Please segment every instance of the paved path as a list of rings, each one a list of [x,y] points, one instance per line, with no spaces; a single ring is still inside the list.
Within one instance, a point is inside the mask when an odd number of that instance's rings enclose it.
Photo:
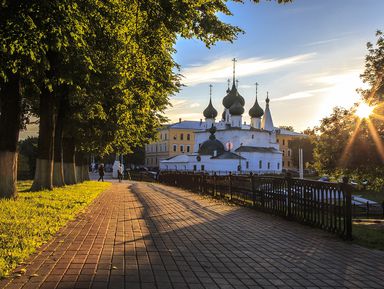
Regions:
[[[26,267],[27,271],[22,277],[0,282],[0,287],[13,288],[125,288],[129,289],[160,288],[308,288],[384,288],[384,252],[370,250],[343,242],[334,237],[320,231],[246,208],[228,205],[181,190],[156,184],[125,182],[114,184],[110,190],[102,194],[90,207],[88,211],[64,228],[56,238],[31,257],[31,264]]]

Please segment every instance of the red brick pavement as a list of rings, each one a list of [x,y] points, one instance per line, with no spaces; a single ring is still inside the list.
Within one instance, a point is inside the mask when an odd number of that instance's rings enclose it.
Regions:
[[[249,209],[228,205],[178,189],[156,184],[125,182],[115,184],[92,204],[87,211],[61,230],[60,234],[31,257],[26,272],[22,277],[0,281],[0,288],[125,288],[129,289],[162,288],[180,289],[185,288],[294,288],[384,288],[384,252],[367,249],[341,241],[327,233]]]

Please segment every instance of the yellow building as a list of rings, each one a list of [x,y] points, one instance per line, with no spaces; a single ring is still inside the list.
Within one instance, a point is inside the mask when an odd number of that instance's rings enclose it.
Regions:
[[[295,139],[295,138],[299,138],[304,136],[304,134],[299,133],[280,128],[278,128],[277,131],[276,140],[279,145],[280,152],[281,150],[282,152],[282,168],[288,170],[296,170],[299,168],[295,166],[294,166],[291,149],[289,147],[289,141]]]
[[[205,130],[203,121],[183,121],[180,119],[178,123],[166,125],[159,129],[156,141],[146,145],[145,148],[146,155],[145,162],[146,167],[151,168],[158,168],[160,161],[176,155],[193,153],[194,149],[195,136],[194,132],[200,130]]]

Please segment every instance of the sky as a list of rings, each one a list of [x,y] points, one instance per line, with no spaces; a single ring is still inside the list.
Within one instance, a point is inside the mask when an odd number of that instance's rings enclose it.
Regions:
[[[175,59],[181,66],[182,81],[186,86],[176,95],[171,98],[172,107],[166,111],[166,116],[173,122],[181,118],[185,120],[199,120],[203,117],[202,112],[209,103],[209,85],[212,84],[212,101],[220,116],[224,108],[222,102],[227,86],[227,79],[232,79],[232,59],[236,57],[236,77],[239,81],[238,91],[245,99],[245,111],[243,121],[250,122],[248,112],[255,100],[255,83],[258,82],[258,102],[264,109],[267,90],[269,92],[270,106],[275,126],[293,126],[297,132],[318,125],[321,119],[330,114],[334,106],[350,107],[360,99],[355,90],[363,85],[359,76],[364,70],[364,59],[367,52],[366,44],[369,40],[374,43],[376,29],[384,30],[384,0],[294,0],[293,3],[280,5],[273,1],[254,4],[247,0],[245,4],[227,3],[234,16],[220,16],[223,21],[241,27],[245,32],[232,43],[220,42],[209,50],[201,41],[180,39],[177,41]]]

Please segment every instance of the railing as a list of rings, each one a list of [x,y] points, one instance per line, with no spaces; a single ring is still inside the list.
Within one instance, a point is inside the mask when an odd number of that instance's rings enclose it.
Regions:
[[[352,239],[352,214],[351,191],[349,186],[346,181],[342,183],[328,183],[316,181],[304,180],[287,177],[263,176],[250,174],[246,175],[212,175],[200,173],[176,172],[160,172],[159,181],[165,184],[181,187],[196,192],[211,195],[218,198],[225,198],[237,203],[244,205],[249,206],[293,220],[304,224],[308,224],[339,235],[346,239]]]

